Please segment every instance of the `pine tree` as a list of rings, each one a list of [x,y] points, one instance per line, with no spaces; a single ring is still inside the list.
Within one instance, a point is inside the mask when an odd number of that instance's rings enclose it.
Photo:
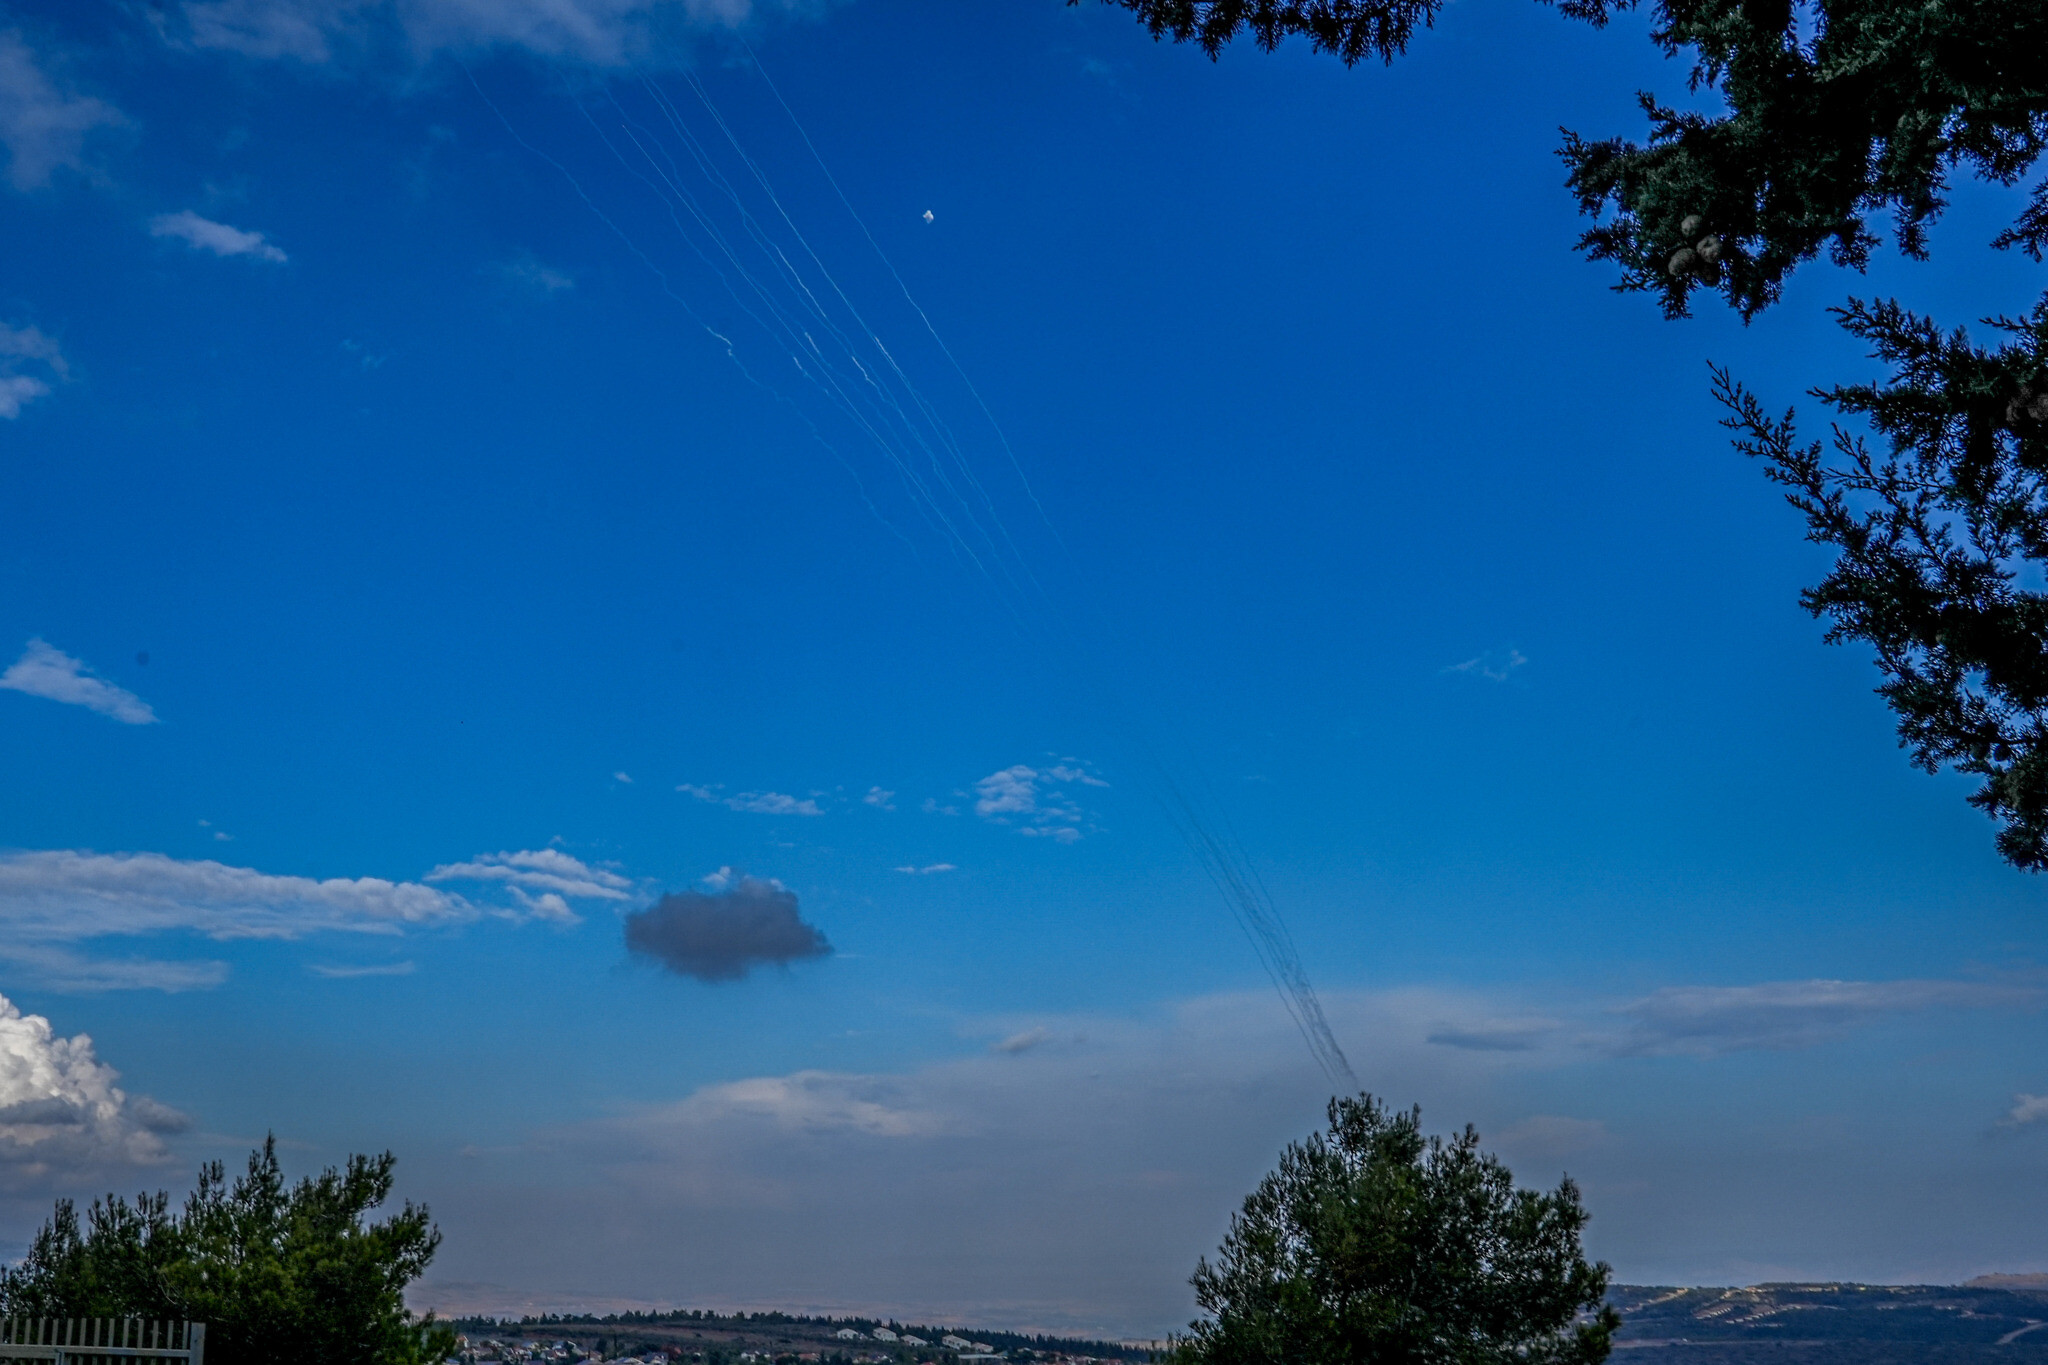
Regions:
[[[1338,1365],[1361,1361],[1397,1361],[1415,1365],[1597,1365],[1606,1359],[1619,1318],[1603,1302],[1609,1267],[1585,1262],[1579,1246],[1586,1215],[1569,1178],[1548,1194],[1516,1189],[1507,1167],[1480,1150],[1471,1128],[1447,1142],[1421,1134],[1419,1111],[1391,1114],[1371,1096],[1331,1101],[1326,1130],[1290,1147],[1236,1215],[1214,1266],[1203,1260],[1191,1280],[1204,1313],[1174,1354],[1182,1365]]]
[[[1652,40],[1668,55],[1692,54],[1691,87],[1719,92],[1721,115],[1678,111],[1641,92],[1647,140],[1564,138],[1568,187],[1594,222],[1579,248],[1620,268],[1618,289],[1653,293],[1667,317],[1686,316],[1697,290],[1716,291],[1746,320],[1778,301],[1787,275],[1824,251],[1838,264],[1861,270],[1879,242],[1869,220],[1886,212],[1899,250],[1922,259],[1957,169],[2004,187],[2023,181],[2048,149],[2048,0],[1653,0]],[[2048,869],[2048,595],[2039,590],[2048,559],[2048,305],[2045,294],[2024,320],[1984,319],[2013,340],[1988,352],[1889,301],[1851,301],[1837,316],[1894,370],[1887,383],[1811,390],[1837,412],[1858,415],[1890,448],[1881,457],[1837,427],[1834,465],[1721,370],[1714,379],[1741,450],[1760,457],[1808,522],[1808,538],[1838,549],[1834,572],[1802,596],[1808,610],[1831,619],[1827,639],[1872,645],[1903,744],[1929,772],[1947,764],[1985,780],[1970,800],[2000,823],[1999,852],[2023,870]],[[1352,65],[1371,54],[1390,62],[1435,15],[1440,0],[1105,0],[1135,13],[1156,37],[1196,42],[1213,58],[1242,33],[1269,50],[1295,34]],[[2048,179],[1991,247],[2022,250],[2038,263],[2048,248]],[[1638,0],[1556,0],[1565,15],[1597,25]]]

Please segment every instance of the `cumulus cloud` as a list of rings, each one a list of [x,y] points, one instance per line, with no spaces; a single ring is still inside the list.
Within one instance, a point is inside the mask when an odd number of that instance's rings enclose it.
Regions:
[[[703,802],[722,805],[737,812],[776,815],[821,816],[825,813],[813,797],[800,798],[777,792],[743,792],[731,795],[724,794],[723,787],[684,783],[675,789]]]
[[[1628,1022],[1624,1033],[1612,1044],[1619,1053],[1642,1055],[1685,1053],[1703,1055],[1745,1050],[1790,1050],[1825,1042],[1889,1016],[1938,1009],[2038,1008],[2044,1001],[2043,992],[2035,987],[1994,983],[1932,980],[1861,982],[1816,979],[1740,986],[1673,986],[1620,1006],[1615,1012]]]
[[[182,240],[194,249],[207,251],[221,257],[250,256],[257,259],[281,264],[288,260],[286,253],[266,240],[263,233],[242,230],[206,218],[187,210],[176,213],[159,215],[150,221],[151,236]]]
[[[801,918],[797,896],[776,880],[751,877],[725,869],[706,880],[707,889],[668,893],[650,906],[627,915],[623,928],[628,951],[652,959],[676,974],[710,982],[742,979],[757,965],[784,965],[798,960],[829,955],[832,949],[824,934]]]
[[[789,12],[806,7],[807,0],[409,0],[186,0],[165,29],[174,41],[266,59],[288,58],[309,63],[324,63],[364,49],[381,36],[393,33],[418,56],[444,49],[468,50],[502,45],[518,47],[543,56],[616,67],[646,60],[659,50],[663,35],[678,29],[731,29],[761,12]]]
[[[39,639],[30,639],[23,655],[0,676],[0,687],[58,702],[81,706],[125,724],[144,725],[158,721],[151,707],[134,694],[98,676],[81,661]]]
[[[987,822],[1016,827],[1020,834],[1070,843],[1081,839],[1085,812],[1065,789],[1073,784],[1106,788],[1109,784],[1070,759],[1045,767],[1017,764],[984,777],[974,784],[975,813]]]
[[[956,865],[946,862],[942,862],[922,866],[912,865],[897,866],[894,870],[903,873],[913,875],[932,875],[957,870]]]
[[[15,189],[24,191],[46,186],[57,168],[82,169],[84,140],[93,130],[125,122],[117,110],[103,101],[76,93],[62,86],[17,30],[0,31],[0,142],[9,154],[8,178]]]
[[[870,789],[861,799],[864,804],[887,810],[894,810],[893,798],[897,793],[872,785]]]
[[[0,996],[0,1179],[16,1185],[41,1178],[157,1164],[168,1155],[161,1136],[190,1126],[186,1115],[145,1097],[130,1097],[115,1084],[119,1074],[97,1059],[89,1036],[58,1037],[47,1017],[23,1013],[11,1002]]]

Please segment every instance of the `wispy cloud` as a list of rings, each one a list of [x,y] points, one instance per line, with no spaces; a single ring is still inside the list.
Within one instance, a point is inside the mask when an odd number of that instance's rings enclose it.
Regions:
[[[614,871],[592,866],[555,848],[482,854],[463,862],[436,866],[422,880],[436,884],[452,882],[490,883],[504,886],[525,916],[568,924],[580,922],[580,917],[568,902],[580,900],[619,902],[631,899],[632,880]]]
[[[1469,1051],[1517,1052],[1533,1050],[1559,1029],[1558,1022],[1546,1019],[1500,1021],[1488,1020],[1441,1026],[1429,1033],[1426,1038],[1427,1043]]]
[[[802,920],[797,896],[777,880],[751,877],[726,868],[705,880],[706,889],[667,893],[651,906],[628,915],[623,926],[628,951],[654,960],[672,972],[710,983],[743,979],[755,966],[778,965],[829,955],[833,950],[821,931]]]
[[[634,784],[631,776],[623,771],[615,771],[612,775],[613,779],[617,782],[628,785]]]
[[[877,786],[872,786],[861,799],[864,804],[887,810],[896,810],[893,800],[896,793]]]
[[[0,676],[0,688],[67,704],[81,706],[125,724],[142,725],[155,723],[158,719],[150,706],[134,694],[96,675],[86,664],[38,638],[30,640],[23,655]]]
[[[551,296],[575,288],[575,278],[565,272],[546,265],[530,254],[522,254],[502,267],[503,275],[512,283],[545,297]]]
[[[1517,648],[1490,651],[1456,664],[1446,666],[1442,671],[1446,673],[1456,673],[1496,682],[1505,682],[1520,668],[1526,665],[1528,660]]]
[[[308,969],[312,974],[329,979],[346,979],[408,976],[416,972],[416,963],[408,960],[394,963],[370,965],[347,965],[311,964]]]
[[[802,798],[772,791],[725,794],[722,785],[707,786],[683,782],[675,789],[706,803],[722,805],[737,812],[774,815],[821,816],[825,813],[814,796]]]
[[[118,110],[100,99],[78,94],[59,83],[47,61],[39,58],[17,30],[0,31],[0,143],[9,152],[8,178],[14,189],[24,191],[46,186],[57,169],[83,170],[84,140],[95,130],[125,123]]]
[[[897,866],[894,870],[900,873],[915,875],[932,875],[957,870],[957,865],[947,862],[942,862],[922,866],[912,865]]]
[[[51,379],[63,380],[69,377],[69,367],[57,342],[32,325],[18,328],[0,323],[0,418],[17,419],[24,405],[51,392]]]
[[[2048,999],[2040,988],[2025,985],[1945,980],[1846,981],[1817,979],[1771,982],[1741,986],[1672,986],[1618,1007],[1614,1012],[1628,1023],[1612,1046],[1617,1052],[1634,1055],[1688,1054],[1703,1055],[1745,1050],[1787,1050],[1817,1045],[1891,1016],[1940,1009],[2040,1008]]]
[[[256,259],[282,264],[289,259],[284,251],[267,241],[263,233],[243,230],[205,218],[190,210],[156,216],[150,221],[151,236],[180,240],[197,250],[203,250],[221,257],[249,256]]]
[[[99,853],[83,850],[0,852],[0,960],[18,965],[51,987],[74,990],[153,989],[172,991],[209,988],[227,979],[228,967],[219,961],[154,959],[110,954],[109,942],[191,934],[218,941],[257,939],[292,941],[333,933],[403,934],[411,930],[465,924],[484,918],[578,922],[570,900],[616,902],[628,899],[628,879],[553,850],[492,854],[437,868],[419,883],[367,877],[325,879],[268,873],[211,860],[181,860],[159,853]],[[509,900],[468,896],[427,883],[469,882]],[[347,974],[354,969],[312,967],[317,974]]]
[[[1011,1034],[991,1044],[991,1051],[1001,1054],[1018,1054],[1036,1047],[1048,1041],[1052,1035],[1046,1027],[1039,1026]]]
[[[2015,1102],[2001,1123],[2009,1127],[2022,1127],[2048,1120],[2048,1094],[2038,1095],[2021,1092],[2014,1096]]]
[[[1084,810],[1066,789],[1073,785],[1104,787],[1110,785],[1071,758],[1045,767],[1017,764],[984,777],[974,784],[976,814],[988,822],[1016,827],[1020,834],[1071,843],[1083,837]]]
[[[418,0],[402,5],[367,4],[351,0],[186,0],[162,21],[172,41],[204,48],[223,49],[251,57],[325,63],[376,49],[382,40],[397,39],[404,49],[424,57],[438,51],[514,46],[543,57],[616,68],[657,58],[668,10],[698,29],[734,29],[759,13],[802,12],[803,0],[545,0]]]

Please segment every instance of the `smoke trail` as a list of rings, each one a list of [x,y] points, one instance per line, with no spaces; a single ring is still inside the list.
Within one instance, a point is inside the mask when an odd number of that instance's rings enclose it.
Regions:
[[[643,76],[636,84],[648,118],[631,111],[615,87],[602,95],[603,118],[586,103],[577,106],[591,132],[621,170],[659,205],[662,220],[758,333],[786,357],[799,382],[885,464],[920,521],[985,583],[1025,639],[1069,658],[1096,658],[1106,652],[1090,646],[1116,638],[1092,593],[1086,600],[1095,628],[1092,641],[1045,588],[960,439],[816,248],[694,71],[682,76],[710,128],[705,137],[657,81]],[[1316,1061],[1333,1083],[1355,1086],[1355,1078],[1327,1020],[1280,911],[1207,785],[1185,779],[1163,756],[1140,715],[1103,675],[1089,679],[1160,807],[1243,931]],[[789,104],[748,48],[752,70],[778,104],[819,171],[987,423],[1016,481],[1077,580],[1083,577],[993,412],[852,203]],[[746,380],[801,416],[812,434],[856,479],[871,513],[908,541],[871,501],[854,465],[794,396],[744,362],[736,337],[711,325],[677,288],[650,252],[563,164],[520,135],[470,74],[472,84],[516,142],[562,175],[581,200],[657,279],[664,294],[721,346]]]

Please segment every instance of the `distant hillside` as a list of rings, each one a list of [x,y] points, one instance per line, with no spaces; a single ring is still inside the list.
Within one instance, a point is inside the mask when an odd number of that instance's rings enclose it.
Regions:
[[[1847,1283],[1770,1284],[1738,1288],[1615,1287],[1608,1299],[1624,1317],[1615,1359],[1630,1365],[1782,1365],[1989,1365],[1992,1361],[2048,1365],[2048,1276],[1985,1277],[1962,1286],[1876,1286]]]
[[[950,1334],[1021,1361],[1145,1361],[1151,1353],[1145,1348],[1112,1342],[951,1326],[933,1326],[870,1318],[813,1317],[775,1312],[722,1314],[704,1310],[678,1310],[667,1313],[529,1316],[516,1321],[487,1318],[457,1319],[453,1326],[474,1341],[492,1339],[517,1348],[529,1343],[566,1343],[609,1359],[659,1352],[699,1365],[736,1365],[745,1352],[771,1359],[790,1357],[864,1365],[912,1365],[959,1356],[940,1344]],[[841,1330],[856,1333],[851,1340],[837,1336]],[[920,1345],[907,1344],[903,1338],[919,1338]]]

